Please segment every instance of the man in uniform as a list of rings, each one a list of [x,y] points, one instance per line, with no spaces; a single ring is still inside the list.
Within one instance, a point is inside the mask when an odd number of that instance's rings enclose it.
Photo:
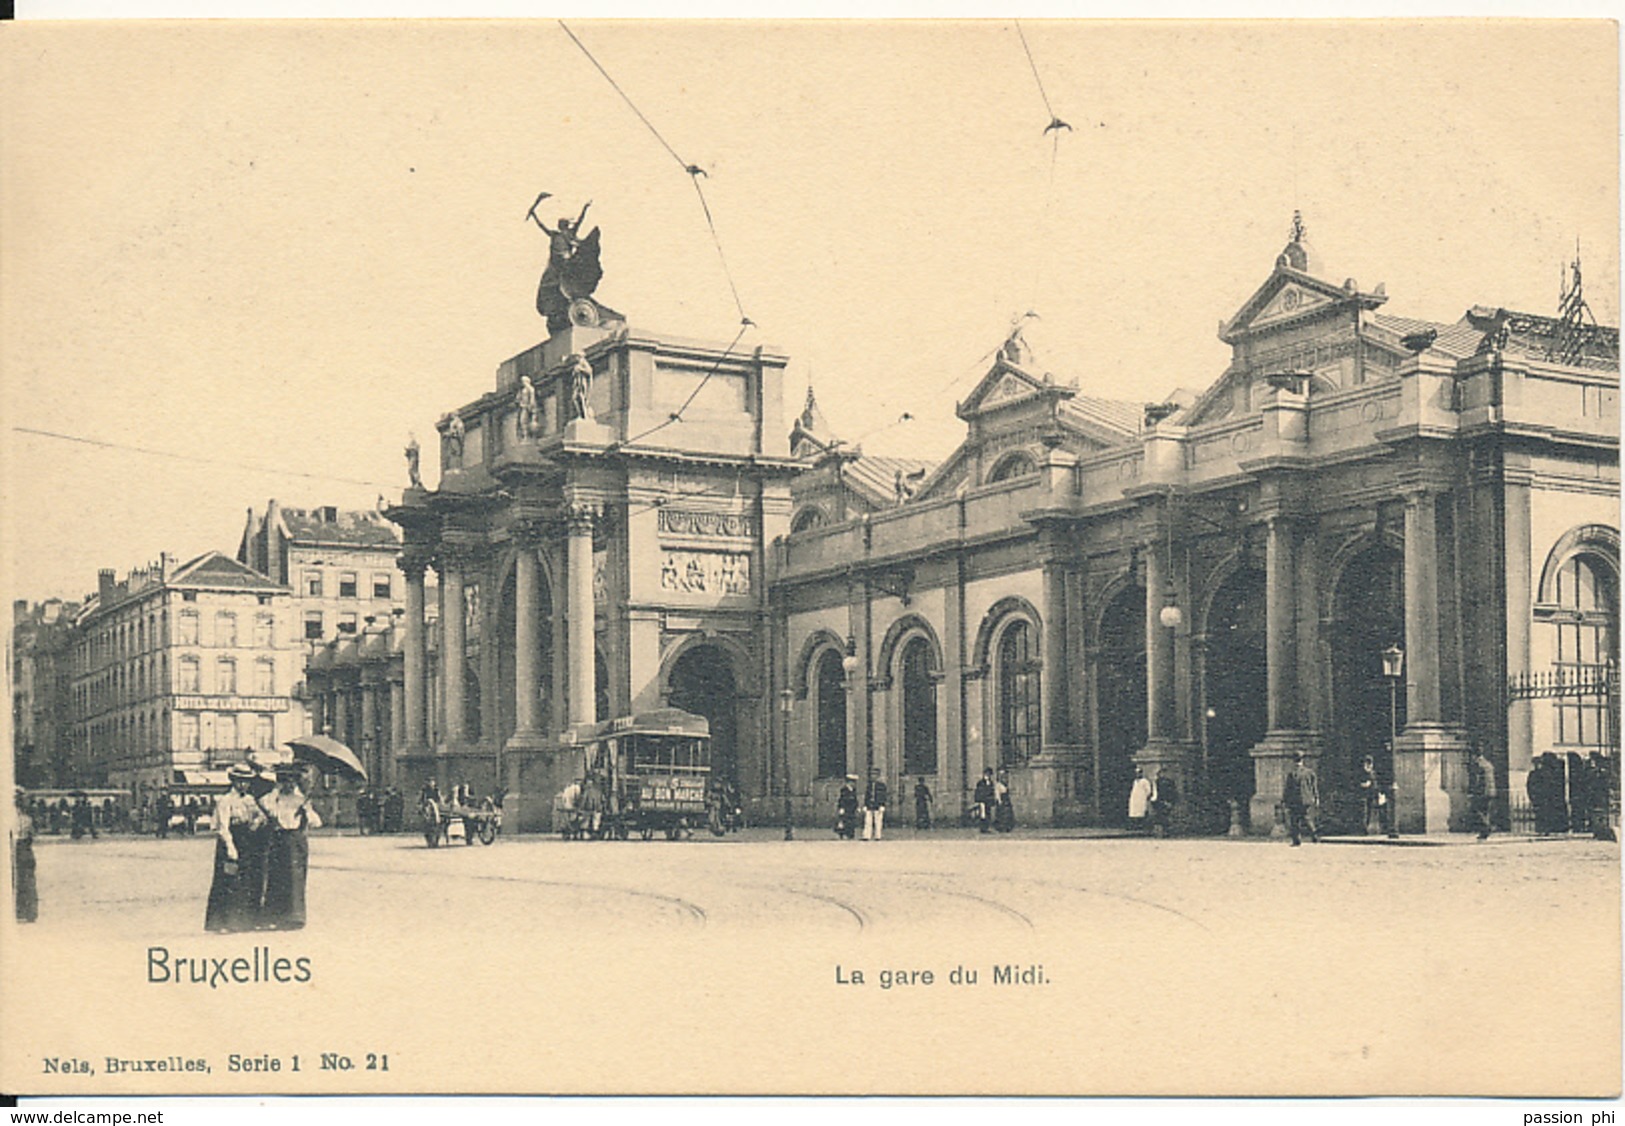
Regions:
[[[865,794],[863,840],[882,840],[884,818],[889,796],[887,785],[880,776],[879,768],[871,768]]]
[[[1470,774],[1471,802],[1470,808],[1473,822],[1479,841],[1486,840],[1492,832],[1492,814],[1494,803],[1499,794],[1494,766],[1480,748],[1475,750]]]

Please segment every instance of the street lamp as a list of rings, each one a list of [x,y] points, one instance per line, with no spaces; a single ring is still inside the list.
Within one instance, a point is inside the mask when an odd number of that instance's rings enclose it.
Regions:
[[[794,691],[787,687],[780,691],[780,712],[782,719],[783,779],[784,793],[784,840],[793,841],[791,774],[790,764],[791,758],[789,739],[790,721],[794,704]]]
[[[1390,739],[1389,743],[1390,761],[1389,767],[1390,775],[1388,834],[1389,838],[1397,838],[1397,764],[1395,752],[1397,740],[1397,692],[1404,670],[1404,649],[1395,642],[1382,651],[1383,676],[1388,680],[1390,689]]]

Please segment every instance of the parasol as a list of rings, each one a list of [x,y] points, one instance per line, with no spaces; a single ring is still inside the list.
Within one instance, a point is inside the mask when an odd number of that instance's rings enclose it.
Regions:
[[[354,752],[344,744],[326,735],[313,734],[288,740],[285,745],[292,749],[294,761],[315,765],[323,773],[344,774],[363,781],[367,781],[367,772]]]

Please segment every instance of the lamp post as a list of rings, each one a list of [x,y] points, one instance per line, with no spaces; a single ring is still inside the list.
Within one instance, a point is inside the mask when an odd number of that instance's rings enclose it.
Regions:
[[[1390,739],[1389,743],[1390,763],[1389,808],[1387,834],[1390,839],[1398,838],[1397,817],[1397,766],[1396,755],[1397,733],[1397,690],[1404,671],[1404,649],[1395,642],[1382,651],[1383,676],[1388,680],[1390,691]]]
[[[793,809],[792,802],[789,733],[794,701],[794,691],[789,688],[783,688],[779,693],[782,737],[781,743],[783,756],[782,782],[784,789],[784,840],[793,841]]]
[[[848,637],[846,644],[846,653],[842,660],[842,669],[846,676],[847,691],[850,695],[857,683],[857,673],[862,663],[856,653],[855,639]],[[869,700],[864,698],[864,710],[866,733],[865,754],[872,754],[869,742],[872,738],[870,725]],[[864,690],[867,694],[867,676],[866,676]]]

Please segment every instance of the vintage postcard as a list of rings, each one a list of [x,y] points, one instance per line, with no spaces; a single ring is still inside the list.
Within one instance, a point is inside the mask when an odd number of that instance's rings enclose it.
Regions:
[[[0,950],[0,1092],[30,1094],[1616,1095],[1620,1092],[1618,30],[1607,21],[1111,22],[1001,19],[962,21],[91,22],[0,26],[0,360],[5,588],[11,592],[7,913]]]

